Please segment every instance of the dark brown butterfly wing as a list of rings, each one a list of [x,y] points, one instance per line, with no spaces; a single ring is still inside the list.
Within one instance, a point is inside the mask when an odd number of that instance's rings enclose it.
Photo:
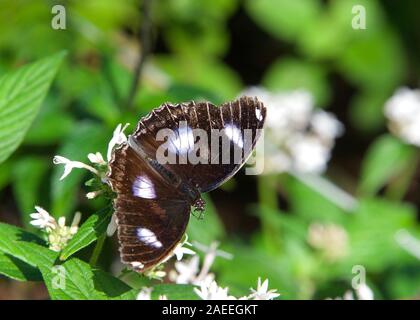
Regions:
[[[153,267],[166,258],[180,241],[185,231],[190,215],[190,205],[174,187],[167,182],[140,157],[127,143],[115,150],[110,165],[111,170],[108,177],[112,187],[117,194],[114,204],[117,217],[118,235],[122,262],[129,264],[135,269],[143,271]]]
[[[148,157],[155,159],[158,148],[165,142],[169,146],[168,153],[174,153],[177,157],[177,164],[164,164],[164,166],[173,172],[184,181],[195,187],[201,192],[208,192],[218,187],[236,173],[246,161],[257,141],[265,120],[266,110],[262,103],[255,98],[243,97],[237,100],[223,104],[219,107],[207,102],[179,104],[175,105],[165,104],[154,110],[140,121],[132,137],[135,142],[145,153]],[[207,160],[203,163],[193,164],[189,161],[182,164],[179,158],[197,151],[193,143],[198,141],[192,129],[203,129],[207,134],[208,138],[205,150],[200,150],[200,155]],[[211,130],[221,130],[225,128],[225,133],[228,137],[228,145],[211,148]],[[164,141],[158,141],[156,137],[160,129],[171,129],[176,133],[175,137]],[[222,149],[230,149],[229,161],[222,162]],[[252,132],[246,143],[245,129]],[[187,124],[183,127],[179,126],[182,121]],[[241,155],[235,159],[235,154]]]

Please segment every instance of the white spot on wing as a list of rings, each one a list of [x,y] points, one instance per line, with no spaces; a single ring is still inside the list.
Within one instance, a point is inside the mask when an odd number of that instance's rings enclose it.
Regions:
[[[169,137],[170,142],[168,147],[169,151],[173,153],[177,153],[181,155],[186,154],[194,148],[194,136],[191,127],[187,126],[185,121],[181,121],[179,128],[175,130],[175,134]]]
[[[150,199],[155,199],[156,197],[156,193],[153,182],[150,179],[150,178],[144,175],[140,175],[142,176],[137,176],[133,184],[132,189],[133,195],[141,198]]]
[[[227,124],[223,130],[224,130],[224,132],[230,140],[238,146],[238,147],[243,148],[244,144],[242,135],[241,131],[238,127],[233,124]]]
[[[161,248],[163,245],[157,238],[155,234],[150,230],[146,228],[137,228],[137,237],[139,241],[147,245],[157,248]]]
[[[140,269],[144,268],[144,264],[140,262],[134,261],[135,262],[131,262],[132,267],[136,269]]]
[[[261,110],[257,108],[255,110],[255,115],[257,119],[257,120],[261,121],[263,117],[262,116]]]

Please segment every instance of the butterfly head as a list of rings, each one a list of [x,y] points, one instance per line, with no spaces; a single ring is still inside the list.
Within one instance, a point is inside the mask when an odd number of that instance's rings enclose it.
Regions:
[[[195,201],[193,205],[194,208],[193,213],[194,211],[194,216],[196,216],[199,220],[203,219],[204,214],[203,213],[205,210],[205,204],[206,204],[204,200],[200,197]],[[197,215],[195,214],[198,213]]]

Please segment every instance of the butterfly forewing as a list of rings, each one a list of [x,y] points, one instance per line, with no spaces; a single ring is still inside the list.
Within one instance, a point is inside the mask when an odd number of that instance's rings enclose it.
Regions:
[[[263,127],[266,111],[262,103],[255,99],[245,97],[225,104],[219,107],[207,102],[179,104],[178,105],[164,104],[144,118],[139,123],[133,137],[140,148],[152,159],[157,159],[157,151],[160,146],[165,143],[167,147],[168,159],[175,159],[168,154],[175,154],[176,163],[163,163],[163,165],[181,178],[185,183],[189,183],[201,192],[207,192],[216,188],[238,171],[250,154],[259,136],[259,130]],[[175,134],[170,138],[163,140],[157,139],[158,132],[163,129],[171,129]],[[195,129],[201,129],[206,133],[207,141],[205,145],[197,143],[199,139],[195,134]],[[199,163],[192,163],[189,158],[192,153],[198,153],[201,160]],[[211,134],[218,130],[222,136],[219,140],[215,140]],[[222,145],[222,137],[227,139],[228,144]],[[251,136],[244,135],[245,130],[250,130]],[[227,155],[222,154],[229,151]]]

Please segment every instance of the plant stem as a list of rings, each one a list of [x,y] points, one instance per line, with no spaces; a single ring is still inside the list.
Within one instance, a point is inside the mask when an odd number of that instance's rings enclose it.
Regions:
[[[100,236],[97,241],[91,257],[89,263],[93,268],[97,263],[97,261],[101,252],[106,238],[106,234]]]
[[[143,4],[141,7],[141,11],[142,19],[141,28],[139,33],[141,45],[141,50],[140,54],[139,59],[135,67],[133,80],[131,86],[126,103],[126,108],[131,109],[133,105],[136,94],[141,81],[141,77],[145,62],[151,50],[151,19],[150,15],[151,7],[152,0],[142,0]]]
[[[274,175],[259,175],[257,181],[258,179],[258,192],[260,207],[260,215],[262,231],[262,234],[266,244],[270,248],[274,251],[278,251],[281,247],[278,236],[278,231],[273,224],[273,222],[276,217],[272,216],[277,214],[278,205],[277,200],[277,192],[276,187],[277,177]]]
[[[275,184],[276,186],[276,176],[272,175],[259,175],[257,181],[258,179],[258,192],[259,200],[260,204],[267,208],[276,210],[278,206],[277,201],[277,194]]]

